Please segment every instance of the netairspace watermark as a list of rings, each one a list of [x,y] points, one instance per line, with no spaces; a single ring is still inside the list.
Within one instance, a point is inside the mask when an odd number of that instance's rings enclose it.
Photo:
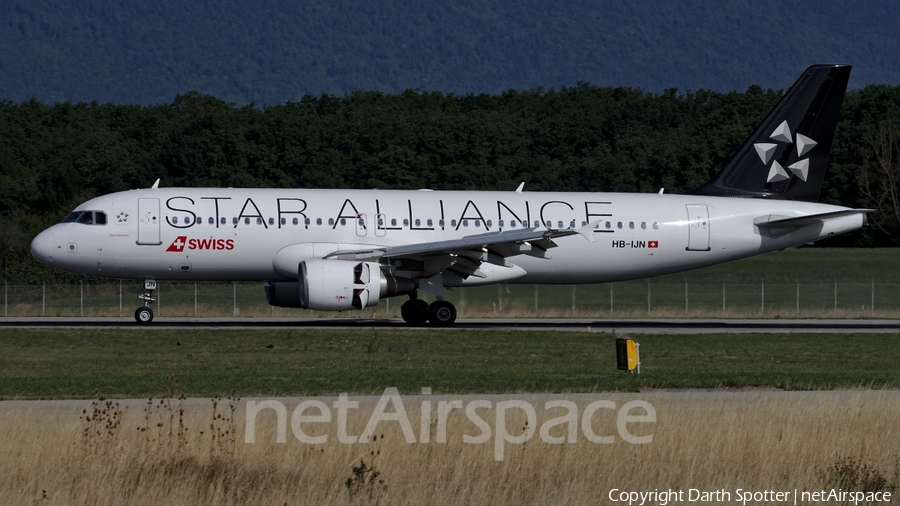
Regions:
[[[753,491],[739,488],[733,491],[723,489],[708,491],[692,488],[681,490],[628,491],[614,488],[608,494],[609,501],[634,506],[665,506],[676,503],[710,503],[721,504],[732,503],[745,505],[771,502],[779,504],[810,504],[822,502],[858,505],[856,504],[890,503],[892,495],[890,491],[873,492],[847,491],[840,489],[802,491],[797,489],[784,491],[771,490]]]
[[[344,444],[370,443],[380,424],[396,423],[408,444],[431,443],[432,423],[436,423],[435,444],[447,443],[448,420],[453,412],[463,413],[478,433],[474,435],[464,433],[461,440],[467,444],[483,444],[492,442],[494,459],[502,462],[507,444],[521,445],[532,439],[536,432],[545,444],[577,443],[579,426],[584,439],[597,444],[613,444],[616,440],[616,435],[595,433],[593,420],[615,412],[617,434],[621,440],[633,444],[645,444],[653,441],[653,435],[636,436],[629,432],[629,424],[656,423],[656,410],[650,403],[642,400],[632,400],[620,406],[609,400],[596,400],[586,405],[580,412],[577,403],[568,400],[555,399],[544,402],[542,408],[550,414],[561,414],[545,421],[537,428],[538,410],[531,402],[513,399],[495,402],[479,399],[464,402],[460,400],[428,400],[431,388],[423,388],[420,408],[418,440],[397,388],[390,387],[385,389],[372,411],[362,432],[358,435],[348,434],[348,417],[352,410],[359,410],[359,403],[342,393],[330,406],[321,400],[307,399],[298,404],[291,415],[290,427],[297,440],[307,444],[325,444],[328,440],[328,434],[322,434],[322,424],[336,423],[337,442]],[[276,400],[246,401],[245,443],[256,443],[256,417],[265,410],[273,410],[277,413],[276,442],[285,443],[287,439],[287,409],[282,402]],[[521,430],[508,432],[507,417],[524,414],[527,422]],[[492,425],[479,411],[494,409]],[[550,430],[563,425],[565,435],[552,435]],[[355,415],[366,415],[355,411]]]

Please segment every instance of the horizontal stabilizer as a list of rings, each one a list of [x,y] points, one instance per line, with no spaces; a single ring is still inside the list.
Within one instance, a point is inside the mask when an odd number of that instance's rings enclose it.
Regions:
[[[794,229],[816,224],[822,223],[828,220],[853,215],[865,214],[872,211],[871,209],[849,209],[845,210],[795,217],[790,217],[775,215],[767,215],[759,217],[754,220],[754,224],[759,227],[763,227],[773,229]]]

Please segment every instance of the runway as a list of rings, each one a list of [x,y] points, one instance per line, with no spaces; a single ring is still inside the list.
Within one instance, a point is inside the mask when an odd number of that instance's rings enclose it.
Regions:
[[[491,329],[502,330],[604,332],[624,334],[691,334],[714,333],[900,333],[900,320],[852,319],[621,319],[554,319],[468,318],[459,320],[450,328],[420,327],[441,331],[451,331],[455,329]],[[138,325],[131,317],[0,317],[0,328],[132,328],[137,330],[170,329],[361,329],[369,328],[414,329],[400,319],[378,318],[324,318],[302,319],[276,318],[184,318],[158,317],[150,325]]]

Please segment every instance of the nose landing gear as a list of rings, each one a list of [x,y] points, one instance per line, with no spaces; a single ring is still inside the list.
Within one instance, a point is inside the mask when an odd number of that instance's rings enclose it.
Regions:
[[[138,297],[144,301],[144,305],[136,310],[133,316],[138,324],[148,324],[153,321],[154,314],[151,307],[153,301],[155,300],[152,296],[153,291],[157,290],[157,280],[147,279],[144,282],[144,293]]]

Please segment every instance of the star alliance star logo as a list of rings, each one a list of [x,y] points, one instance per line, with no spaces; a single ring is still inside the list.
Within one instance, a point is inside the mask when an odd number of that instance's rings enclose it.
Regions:
[[[788,166],[787,170],[776,160],[771,160],[779,144],[771,143],[755,143],[754,146],[758,155],[765,165],[769,165],[770,160],[772,162],[767,177],[767,183],[774,183],[790,179],[791,175],[788,171],[803,181],[807,180],[809,168],[809,158],[804,158]],[[815,140],[798,133],[794,142],[797,148],[797,155],[801,157],[810,152],[817,144]],[[791,131],[787,121],[783,121],[771,134],[770,138],[780,143],[792,143]]]
[[[127,223],[127,220],[129,215],[123,211],[122,211],[116,215],[117,219],[118,219],[118,223]]]

